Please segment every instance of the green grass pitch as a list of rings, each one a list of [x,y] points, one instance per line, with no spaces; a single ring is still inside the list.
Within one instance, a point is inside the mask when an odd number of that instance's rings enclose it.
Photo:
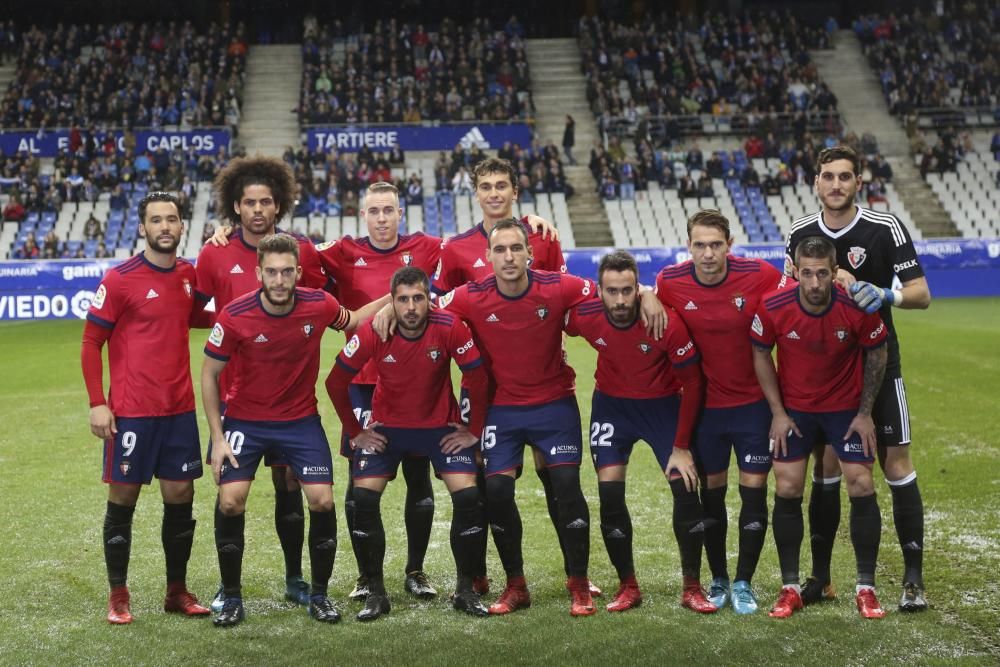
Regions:
[[[913,450],[927,513],[926,579],[932,610],[916,617],[895,612],[902,562],[892,523],[890,494],[883,480],[877,484],[884,525],[878,575],[881,599],[890,612],[882,621],[862,621],[853,606],[853,559],[844,516],[834,560],[834,578],[842,597],[837,602],[807,609],[782,622],[765,615],[779,587],[776,557],[770,535],[754,582],[765,613],[739,618],[729,609],[704,618],[679,608],[679,564],[670,525],[670,495],[647,447],[639,446],[632,463],[627,494],[634,521],[637,574],[646,596],[642,608],[625,614],[571,619],[558,550],[537,478],[529,471],[517,486],[525,530],[526,570],[534,601],[532,608],[505,618],[473,619],[449,610],[445,598],[454,576],[446,529],[451,510],[442,484],[436,483],[437,515],[426,567],[443,596],[429,604],[412,601],[401,591],[405,544],[401,523],[403,481],[391,483],[383,504],[388,539],[387,578],[394,607],[390,616],[368,626],[353,621],[358,605],[345,602],[356,573],[341,512],[345,464],[338,460],[335,475],[341,548],[330,589],[346,617],[339,626],[322,626],[282,600],[282,560],[273,527],[272,491],[267,475],[260,475],[249,499],[244,583],[249,620],[234,630],[218,630],[208,621],[163,614],[163,559],[159,541],[160,503],[155,485],[143,493],[136,516],[130,582],[136,621],[129,627],[110,627],[104,619],[107,587],[99,535],[106,493],[100,481],[101,447],[88,430],[86,398],[79,369],[80,322],[21,323],[0,326],[0,398],[4,426],[0,434],[0,664],[334,664],[354,663],[488,664],[762,663],[830,664],[941,663],[998,664],[1000,657],[1000,450],[997,400],[1000,372],[1000,299],[936,300],[928,312],[896,311],[912,418]],[[196,482],[196,516],[199,520],[188,584],[206,602],[218,582],[212,527],[213,483],[208,475]],[[596,476],[585,463],[582,477],[592,516],[591,577],[611,595],[617,583],[599,535]],[[578,395],[584,417],[588,416],[595,354],[578,340],[571,340],[568,355],[578,374]],[[321,394],[321,411],[332,442],[340,430],[329,401]],[[324,376],[344,338],[330,333],[323,349]],[[192,357],[196,378],[206,331],[192,332]],[[496,592],[504,579],[491,545],[490,570]],[[730,568],[735,566],[736,532],[730,521]],[[731,517],[738,514],[738,495],[732,486],[728,497]]]

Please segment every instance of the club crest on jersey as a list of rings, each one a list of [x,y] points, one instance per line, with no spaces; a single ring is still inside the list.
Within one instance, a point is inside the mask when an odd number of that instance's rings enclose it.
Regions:
[[[306,338],[310,337],[314,329],[314,325],[308,323],[302,326],[302,330]]]
[[[433,362],[437,362],[441,359],[442,355],[440,350],[437,346],[428,348],[426,353],[428,358]]]
[[[404,265],[409,266],[412,264],[413,258],[411,252],[403,252],[401,255],[401,260]]]
[[[536,310],[537,315],[541,320],[545,320],[550,311],[546,305],[540,305]]]
[[[847,341],[849,335],[847,329],[843,327],[836,327],[834,331],[835,335],[839,342],[843,343]]]
[[[732,297],[731,301],[738,311],[741,313],[746,304],[746,298],[741,294],[737,293]]]
[[[652,348],[649,344],[645,343],[640,343],[639,342],[638,347],[643,354],[648,354]]]
[[[120,469],[123,476],[127,476],[131,468],[131,464],[127,461],[120,462]]]
[[[190,298],[192,297],[192,288],[189,280],[185,278],[183,281],[183,287],[187,296]]]
[[[855,269],[859,268],[863,264],[867,257],[865,248],[857,246],[851,246],[847,255],[849,264]]]

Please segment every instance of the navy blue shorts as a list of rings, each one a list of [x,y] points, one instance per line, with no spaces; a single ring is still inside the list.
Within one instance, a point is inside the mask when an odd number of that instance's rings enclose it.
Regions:
[[[456,429],[449,427],[424,429],[398,428],[379,426],[375,430],[389,438],[386,448],[381,454],[359,449],[355,451],[352,465],[352,479],[375,477],[395,478],[399,463],[406,456],[429,457],[437,475],[454,474],[476,474],[477,470],[474,447],[452,454],[444,454],[441,450],[440,442],[443,437]]]
[[[533,446],[543,454],[547,466],[580,465],[582,458],[582,442],[580,414],[575,397],[569,397],[536,406],[490,406],[481,442],[481,447],[487,476],[513,470],[520,470],[523,464],[523,450],[525,443]]]
[[[203,475],[196,413],[191,411],[176,415],[157,417],[116,417],[117,432],[112,439],[105,440],[103,460],[103,482],[117,484],[149,484],[154,476],[161,480],[176,481],[195,480]]]
[[[628,464],[634,445],[638,440],[644,440],[650,445],[659,464],[660,470],[664,470],[672,452],[677,426],[680,402],[680,396],[676,394],[660,398],[648,399],[629,399],[613,397],[595,390],[592,399],[590,434],[590,445],[592,458],[597,469]]]
[[[268,467],[287,467],[287,463],[283,458],[283,453],[279,451],[267,451],[264,456],[264,464]],[[212,441],[210,434],[207,441],[206,452],[207,452],[205,462],[211,466]],[[225,430],[225,412],[226,406],[225,402],[220,402],[220,409],[223,428]]]
[[[371,420],[372,404],[375,388],[374,384],[349,384],[349,396],[355,416],[363,428],[367,427]],[[350,445],[350,439],[345,432],[342,432],[340,444],[340,455],[349,459],[353,459],[354,453]]]
[[[740,470],[749,473],[767,474],[771,468],[771,458],[769,434],[772,416],[766,399],[746,405],[722,408],[704,408],[694,435],[693,449],[700,472],[707,475],[728,471],[731,451],[735,450],[737,464]]]
[[[225,434],[240,467],[235,469],[225,461],[220,477],[220,484],[254,479],[255,472],[261,460],[267,452],[272,450],[281,454],[301,484],[332,484],[332,458],[328,440],[319,415],[312,415],[301,419],[290,421],[253,421],[228,418],[225,423]]]
[[[841,462],[856,463],[874,463],[874,456],[864,456],[861,438],[857,433],[852,434],[848,441],[844,441],[843,436],[847,431],[851,422],[857,414],[856,410],[828,412],[805,412],[789,409],[787,413],[796,424],[802,434],[801,438],[793,433],[787,439],[788,455],[784,457],[773,456],[775,461],[790,462],[805,459],[813,450],[817,442],[825,442],[832,446]]]

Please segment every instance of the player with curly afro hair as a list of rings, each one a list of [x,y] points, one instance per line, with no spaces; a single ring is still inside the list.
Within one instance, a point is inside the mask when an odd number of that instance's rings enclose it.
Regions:
[[[257,156],[251,157],[235,158],[219,172],[214,181],[213,188],[219,218],[234,226],[242,224],[255,233],[271,233],[275,224],[294,209],[295,181],[293,172],[288,164],[278,157]],[[262,230],[256,228],[266,225]]]

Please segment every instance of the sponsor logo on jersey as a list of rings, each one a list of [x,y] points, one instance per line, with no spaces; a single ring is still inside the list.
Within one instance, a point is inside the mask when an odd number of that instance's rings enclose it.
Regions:
[[[269,342],[269,339],[262,333],[261,332],[254,340],[255,343],[265,343]]]
[[[879,326],[873,331],[869,334],[869,338],[873,340],[877,338],[884,330],[885,326],[884,322],[880,322]]]
[[[843,343],[847,341],[849,336],[848,330],[843,327],[836,327],[834,331],[835,335],[839,342]]]
[[[105,285],[101,284],[98,288],[91,303],[93,307],[97,310],[102,309],[105,299],[107,295],[107,291]]]
[[[446,457],[446,463],[457,463],[469,465],[473,463],[472,457],[467,455],[453,455]]]
[[[694,348],[693,340],[689,340],[687,344],[682,347],[677,349],[675,353],[678,356],[683,356],[685,355]]]
[[[480,268],[485,267],[485,263],[482,258],[477,258],[476,262],[473,264],[473,268]]]
[[[462,355],[473,347],[474,342],[471,338],[462,346],[456,350],[456,355]]]
[[[895,273],[899,273],[899,272],[907,269],[916,267],[918,263],[916,259],[912,259],[905,262],[894,264],[893,267]]]
[[[358,336],[354,335],[348,342],[343,350],[344,354],[347,358],[351,358],[358,350],[360,346],[360,341]]]
[[[595,344],[595,345],[602,346],[607,346],[607,344],[601,336],[600,338],[596,339]]]
[[[892,425],[888,424],[884,424],[881,428],[883,434],[890,435],[894,433],[894,429]]]
[[[752,464],[766,464],[770,462],[770,456],[766,455],[760,455],[748,454],[744,457],[745,463]]]
[[[396,361],[392,354],[391,353],[387,355],[382,359],[382,362],[389,363],[396,363]]]
[[[200,469],[203,465],[199,459],[194,459],[194,460],[186,462],[181,466],[181,470],[184,472],[196,470]]]
[[[146,297],[147,301],[149,299],[157,298],[160,296],[159,295],[155,290],[151,288],[147,293]]]
[[[217,347],[222,345],[224,337],[224,329],[220,323],[216,323],[207,341]]]
[[[651,351],[651,346],[646,343],[642,342],[638,344],[638,347],[643,354],[647,354]]]
[[[755,314],[752,322],[751,329],[755,333],[759,336],[763,336],[763,326],[758,314]]]
[[[545,320],[549,312],[548,306],[544,305],[540,305],[536,310],[537,315],[541,320]]]
[[[795,330],[791,330],[786,336],[787,339],[792,340],[800,340],[800,337]]]
[[[127,476],[131,468],[131,464],[127,461],[121,462],[119,467],[121,472],[123,476]]]
[[[325,466],[303,466],[302,471],[303,476],[308,475],[325,475],[330,473],[329,467]]]
[[[192,298],[192,288],[189,280],[185,278],[183,281],[183,287],[187,296]]]
[[[356,261],[355,260],[354,266],[367,266],[367,264],[364,259],[359,257]]]
[[[558,445],[551,447],[550,451],[550,455],[576,454],[579,453],[579,447],[575,445],[571,444],[565,445]]]
[[[302,329],[304,334],[308,339],[311,335],[314,330],[314,326],[310,323],[306,323],[308,324],[303,325]]]
[[[738,312],[742,312],[746,304],[746,298],[741,294],[738,293],[733,295],[731,301],[738,311]]]
[[[403,252],[401,255],[401,260],[404,265],[409,266],[412,264],[413,258],[411,252]]]
[[[698,308],[694,303],[694,302],[689,300],[685,306],[684,309],[690,311],[699,309]]]
[[[243,274],[244,272],[240,265],[236,264],[232,268],[231,267],[230,274]]]
[[[863,264],[867,257],[865,248],[857,246],[851,246],[847,255],[849,264],[855,269],[859,268]]]
[[[500,320],[496,315],[495,313],[491,313],[486,319],[486,322],[500,322]]]
[[[435,347],[429,347],[426,352],[428,358],[434,363],[438,362],[441,358],[441,352],[439,348]]]
[[[845,442],[843,446],[843,451],[850,453],[852,452],[857,453],[863,452],[863,444],[860,442]]]

